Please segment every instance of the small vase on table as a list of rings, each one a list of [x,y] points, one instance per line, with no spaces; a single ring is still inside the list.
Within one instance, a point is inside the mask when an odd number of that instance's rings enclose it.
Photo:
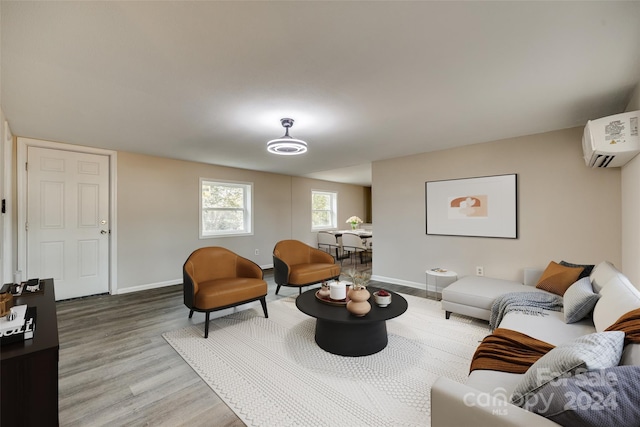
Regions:
[[[364,316],[371,310],[371,306],[368,301],[371,295],[369,291],[364,287],[359,287],[350,290],[348,296],[348,302],[346,307],[349,312],[355,316],[360,317]]]

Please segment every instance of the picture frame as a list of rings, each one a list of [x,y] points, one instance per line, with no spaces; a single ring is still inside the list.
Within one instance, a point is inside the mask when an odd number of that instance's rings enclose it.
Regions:
[[[425,182],[426,228],[426,235],[440,235],[518,239],[518,209],[517,174],[499,175]]]

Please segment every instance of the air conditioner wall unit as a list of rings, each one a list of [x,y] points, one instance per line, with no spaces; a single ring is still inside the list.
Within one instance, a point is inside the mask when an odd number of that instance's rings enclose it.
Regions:
[[[609,116],[595,120],[589,120],[585,126],[582,143],[585,162],[591,168],[606,167],[621,167],[637,155],[640,151],[639,123],[640,111],[635,111]]]

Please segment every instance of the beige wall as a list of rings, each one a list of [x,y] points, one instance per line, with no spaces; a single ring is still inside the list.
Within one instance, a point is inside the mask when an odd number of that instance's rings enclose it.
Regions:
[[[482,265],[487,276],[521,280],[523,267],[543,267],[552,259],[596,263],[606,258],[621,268],[638,287],[640,283],[640,225],[637,214],[640,210],[640,155],[620,169],[589,169],[583,163],[580,139],[583,127],[382,161],[373,163],[372,203],[376,229],[373,278],[424,287],[424,270],[437,266],[449,268],[463,275],[473,274],[475,266]],[[366,218],[366,204],[364,187],[118,152],[118,289],[126,291],[179,282],[182,263],[194,248],[209,245],[226,246],[266,267],[272,263],[271,251],[276,241],[285,238],[296,238],[315,245],[315,236],[309,227],[311,189],[339,191],[338,226],[351,214]],[[437,236],[425,236],[424,181],[500,174],[517,173],[519,181],[519,240]],[[254,182],[256,213],[253,236],[199,240],[198,235],[198,183],[200,177]],[[16,251],[14,239],[10,249],[3,254],[6,280],[11,280]],[[627,111],[640,109],[640,95],[637,87]]]
[[[421,287],[425,287],[425,272],[426,268],[443,267],[455,271],[461,276],[474,274],[475,266],[483,266],[486,276],[522,281],[524,267],[544,268],[550,260],[583,263],[597,263],[606,259],[619,266],[621,261],[621,197],[619,168],[594,170],[585,166],[582,155],[581,140],[583,127],[570,129],[387,160],[373,163],[373,212],[376,234],[373,269],[374,278]],[[519,211],[519,239],[506,239],[425,235],[425,181],[518,173]]]
[[[181,282],[183,262],[194,249],[205,246],[224,246],[266,268],[272,264],[272,248],[279,239],[295,238],[316,246],[316,236],[311,230],[311,189],[338,191],[338,225],[351,215],[364,215],[363,187],[268,173],[142,155],[118,151],[118,183],[117,212],[118,236],[118,292]],[[199,181],[200,177],[215,179],[249,182],[254,183],[254,234],[250,236],[207,239],[199,239]],[[256,257],[255,248],[261,253]]]
[[[636,287],[640,288],[640,154],[622,167],[621,188],[622,186],[622,270]],[[638,84],[628,105],[625,111],[635,111],[640,110],[640,84]]]
[[[346,219],[353,215],[364,218],[365,206],[363,187],[354,185],[349,185],[332,182],[296,177],[292,177],[292,200],[297,202],[291,204],[292,210],[292,236],[299,240],[304,241],[315,246],[317,242],[316,233],[311,230],[311,210],[310,195],[312,190],[336,191],[338,195],[337,214],[337,225],[339,229],[343,229],[347,228]],[[308,201],[303,203],[297,203],[303,200]]]

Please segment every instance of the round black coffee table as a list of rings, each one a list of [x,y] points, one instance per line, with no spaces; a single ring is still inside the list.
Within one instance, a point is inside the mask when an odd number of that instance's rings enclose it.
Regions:
[[[379,307],[374,303],[373,293],[379,289],[372,287],[366,287],[372,295],[369,301],[372,310],[363,317],[357,317],[349,313],[345,306],[336,306],[327,304],[318,300],[315,295],[317,288],[305,292],[297,297],[296,305],[299,310],[308,315],[316,318],[315,340],[319,347],[331,353],[344,356],[362,356],[369,355],[379,352],[387,346],[388,340],[386,325],[386,321],[401,315],[407,310],[408,305],[406,300],[400,295],[392,291],[388,291],[392,296],[392,302],[386,307]]]

